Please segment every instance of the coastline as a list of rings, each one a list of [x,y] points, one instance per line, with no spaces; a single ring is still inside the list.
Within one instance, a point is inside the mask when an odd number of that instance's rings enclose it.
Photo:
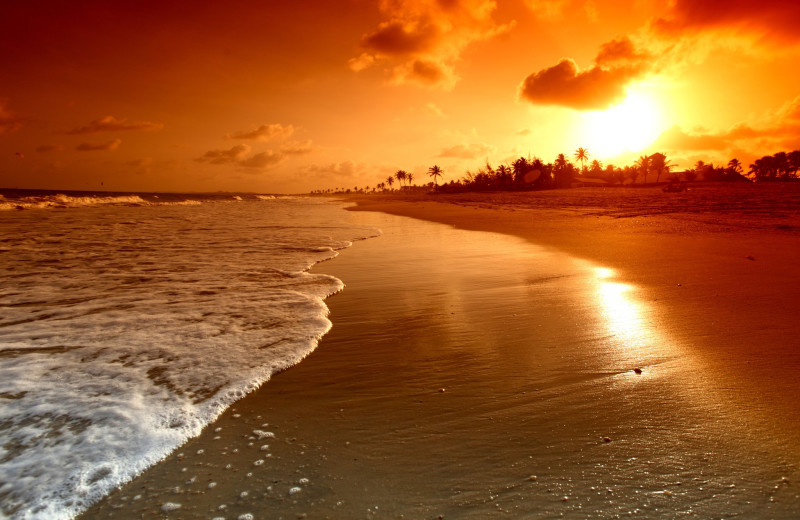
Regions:
[[[209,430],[79,518],[130,517],[141,513],[174,518],[207,518],[215,507],[219,518],[234,518],[251,511],[255,518],[424,518],[530,514],[583,518],[592,511],[601,516],[648,510],[665,514],[754,513],[790,519],[800,503],[789,482],[797,479],[796,388],[797,354],[789,347],[797,326],[786,318],[798,293],[791,271],[796,237],[792,231],[766,234],[760,228],[733,235],[723,225],[675,233],[670,217],[647,217],[642,224],[594,216],[574,217],[585,209],[508,211],[429,201],[407,201],[359,199],[359,210],[409,216],[468,229],[509,233],[614,268],[613,280],[631,285],[654,335],[682,345],[685,353],[654,356],[645,371],[647,385],[633,386],[632,364],[616,363],[611,371],[577,369],[570,386],[530,387],[514,355],[471,385],[466,381],[487,368],[485,363],[468,363],[460,352],[433,353],[436,327],[449,322],[448,314],[398,315],[395,308],[380,308],[406,292],[409,279],[388,274],[398,257],[387,253],[387,243],[400,249],[421,230],[429,230],[423,245],[434,249],[447,231],[418,221],[400,220],[395,234],[355,245],[359,249],[316,268],[353,284],[328,302],[334,327],[310,357],[233,406]],[[496,304],[472,316],[486,315],[504,330],[508,315]],[[737,493],[760,498],[753,503],[736,503]],[[367,273],[364,268],[382,257],[384,264]],[[494,247],[505,239],[481,237]],[[500,303],[495,294],[482,304]],[[170,511],[164,506],[177,503],[183,507]],[[509,337],[526,334],[514,327]],[[520,213],[540,220],[517,219]]]

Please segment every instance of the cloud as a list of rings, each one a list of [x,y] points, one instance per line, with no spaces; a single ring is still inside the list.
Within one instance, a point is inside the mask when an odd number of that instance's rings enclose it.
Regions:
[[[0,134],[5,133],[11,133],[16,131],[21,128],[24,121],[24,119],[16,115],[6,107],[7,101],[8,100],[0,99]]]
[[[779,43],[784,42],[800,43],[800,4],[795,0],[774,0],[758,2],[753,0],[674,0],[666,16],[653,20],[652,25],[658,32],[664,35],[677,37],[684,33],[700,30],[732,29],[738,32],[750,33]]]
[[[553,21],[560,18],[568,3],[568,0],[525,0],[525,3],[530,10],[538,17],[546,20]]]
[[[202,156],[194,160],[200,162],[205,162],[218,165],[235,163],[244,159],[245,157],[251,150],[250,146],[244,144],[240,144],[226,150],[212,150],[207,152]]]
[[[538,105],[555,105],[581,110],[605,110],[624,99],[627,85],[643,76],[650,69],[649,62],[651,57],[648,53],[637,50],[630,38],[624,37],[601,44],[593,66],[585,70],[580,70],[573,59],[563,58],[555,65],[531,74],[518,86],[518,95],[522,99]]]
[[[142,122],[128,122],[126,118],[118,119],[109,115],[93,121],[82,127],[76,128],[65,133],[72,135],[81,135],[105,132],[129,131],[138,130],[160,130],[164,124],[141,121]]]
[[[454,70],[455,64],[464,50],[472,43],[491,38],[508,31],[514,26],[514,22],[502,25],[491,19],[496,7],[496,0],[381,0],[380,10],[385,19],[376,29],[362,37],[361,46],[364,52],[349,61],[350,69],[360,71],[381,62],[389,64],[390,82],[396,84],[414,83],[432,87],[452,88],[457,80]]]
[[[800,138],[800,95],[786,103],[755,125],[742,123],[735,125],[727,130],[716,132],[698,131],[689,133],[675,126],[661,134],[653,146],[669,151],[715,151],[752,148],[788,148],[795,149]]]
[[[352,161],[342,161],[323,165],[313,164],[305,168],[303,172],[307,177],[323,181],[348,182],[361,178],[366,170],[366,166]]]
[[[288,142],[283,144],[280,149],[280,153],[284,155],[303,155],[311,153],[313,151],[312,140],[308,140],[304,142]]]
[[[483,143],[474,143],[470,144],[461,144],[443,149],[438,155],[438,157],[461,158],[468,159],[472,159],[480,157],[485,157],[494,151],[494,147],[488,145]]]
[[[596,65],[609,67],[630,65],[628,66],[635,66],[648,60],[652,57],[646,52],[637,50],[629,37],[622,37],[602,44],[595,59]]]
[[[626,94],[625,87],[630,83],[643,75],[644,69],[639,66],[628,66],[605,68],[597,65],[581,72],[572,59],[562,59],[558,64],[528,76],[519,87],[519,97],[534,104],[545,105],[557,105],[580,110],[604,110],[623,100]]]
[[[256,154],[250,158],[239,161],[238,164],[243,167],[250,168],[255,168],[262,169],[267,167],[276,165],[282,161],[285,155],[269,150],[269,151]]]
[[[105,143],[82,143],[77,146],[75,150],[82,151],[112,151],[117,149],[120,145],[122,141],[119,139],[115,139]]]
[[[272,167],[280,163],[288,157],[308,154],[313,151],[312,141],[308,140],[304,142],[286,142],[277,150],[269,150],[248,156],[252,150],[250,146],[246,144],[236,145],[229,149],[212,150],[207,152],[202,156],[195,159],[195,161],[218,165],[230,164],[249,169],[262,169]]]
[[[60,145],[46,144],[48,145],[41,145],[36,148],[36,153],[42,153],[59,152],[64,151],[64,147]]]
[[[153,162],[152,158],[147,157],[138,159],[134,160],[128,161],[125,164],[132,167],[145,167],[150,166]]]
[[[255,129],[248,131],[241,131],[226,135],[227,139],[249,140],[262,141],[269,141],[275,139],[285,139],[289,137],[294,133],[295,129],[292,125],[283,125],[279,123],[265,124],[260,126]]]
[[[661,134],[653,145],[653,149],[678,150],[682,151],[715,150],[722,150],[727,148],[729,144],[723,136],[706,133],[701,133],[689,134],[684,131],[678,126],[674,126]]]

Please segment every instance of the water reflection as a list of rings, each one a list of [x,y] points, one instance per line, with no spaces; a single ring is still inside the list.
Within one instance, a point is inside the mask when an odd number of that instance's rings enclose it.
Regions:
[[[605,267],[595,267],[594,272],[596,279],[597,300],[600,305],[600,313],[610,333],[623,342],[626,349],[646,347],[648,343],[652,344],[652,339],[643,322],[641,304],[633,298],[631,294],[633,286],[614,280],[615,271]]]

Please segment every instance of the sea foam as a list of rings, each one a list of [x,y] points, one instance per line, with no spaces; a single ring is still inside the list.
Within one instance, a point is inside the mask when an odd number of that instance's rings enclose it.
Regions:
[[[1,236],[0,343],[0,516],[15,519],[69,519],[197,434],[231,404],[266,381],[273,373],[291,367],[308,355],[331,326],[323,299],[343,289],[343,282],[331,276],[306,272],[313,264],[332,258],[355,240],[375,235],[376,231],[347,224],[345,213],[338,206],[301,199],[243,200],[236,204],[168,205],[85,205],[66,212],[13,212],[0,221]]]

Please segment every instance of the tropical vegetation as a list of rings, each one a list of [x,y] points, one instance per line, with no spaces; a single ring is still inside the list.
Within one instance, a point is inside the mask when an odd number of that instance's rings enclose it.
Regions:
[[[800,170],[800,151],[782,152],[756,159],[745,174],[743,163],[734,157],[724,166],[698,160],[692,167],[681,172],[674,171],[674,166],[664,153],[640,156],[633,164],[621,167],[603,163],[596,159],[589,161],[590,155],[586,148],[580,147],[573,154],[574,159],[582,164],[580,168],[571,162],[564,153],[558,154],[551,163],[546,163],[537,157],[520,157],[512,162],[494,167],[487,161],[484,166],[474,171],[466,171],[463,177],[446,183],[440,183],[445,171],[437,165],[431,166],[426,172],[433,181],[421,186],[413,185],[414,175],[404,170],[398,170],[373,188],[353,189],[358,192],[393,191],[392,186],[396,180],[401,190],[425,189],[441,192],[478,191],[511,191],[567,188],[575,186],[596,185],[638,185],[667,182],[680,183],[699,181],[724,182],[737,181],[756,182],[797,181]],[[350,192],[351,190],[340,189],[324,191]]]

